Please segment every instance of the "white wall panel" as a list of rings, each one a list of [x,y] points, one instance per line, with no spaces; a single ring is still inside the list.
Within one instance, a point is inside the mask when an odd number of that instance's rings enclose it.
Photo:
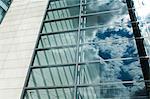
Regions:
[[[41,24],[48,0],[13,0],[13,1],[1,25],[0,26],[0,99],[19,99],[20,97],[26,75],[28,69],[29,63],[30,63],[33,51],[40,28]]]

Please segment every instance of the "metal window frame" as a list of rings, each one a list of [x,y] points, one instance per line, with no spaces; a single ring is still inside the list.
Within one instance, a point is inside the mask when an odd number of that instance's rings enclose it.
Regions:
[[[78,28],[73,29],[65,30],[59,31],[55,31],[53,32],[43,33],[41,31],[40,35],[46,35],[57,34],[62,33],[73,32],[78,31]],[[111,26],[120,26],[122,24],[110,24],[108,25],[104,25],[92,26],[80,28],[81,30],[82,32],[82,30],[93,29],[101,28]],[[141,21],[131,21],[130,23],[143,22]],[[122,23],[125,25],[129,24],[127,23]],[[134,28],[134,27],[133,26],[133,28]]]
[[[82,14],[82,8],[85,4],[84,5],[83,0],[80,0],[80,4],[78,4],[79,7],[80,5],[80,11],[79,16],[75,16],[66,18],[59,19],[47,21],[45,21],[46,16],[47,12],[47,11],[52,11],[60,9],[65,9],[65,7],[61,8],[53,9],[50,10],[49,7],[50,2],[53,2],[51,1],[52,0],[48,1],[47,9],[46,9],[42,23],[39,34],[38,33],[38,38],[36,42],[36,46],[35,46],[34,50],[30,64],[27,75],[23,89],[20,99],[23,99],[27,90],[35,90],[44,89],[67,88],[74,88],[74,99],[77,99],[77,89],[80,87],[98,86],[99,86],[103,83],[97,84],[78,84],[79,66],[79,65],[83,65],[89,63],[98,63],[101,61],[99,60],[84,62],[79,62],[79,47],[83,44],[78,43],[80,42],[80,32],[83,30],[96,28],[101,27],[103,26],[94,26],[81,28],[81,19],[84,17],[93,15],[93,13],[89,14],[86,15]],[[37,53],[37,51],[47,50],[57,48],[67,47],[71,47],[72,46],[76,46],[76,59],[75,63],[64,64],[60,64],[60,68],[61,67],[68,66],[74,66],[76,67],[75,74],[75,84],[71,86],[72,85],[64,86],[57,86],[39,87],[27,87],[28,82],[30,77],[30,75],[32,71],[32,69],[45,68],[52,68],[58,66],[59,64],[55,65],[51,65],[41,66],[32,66],[32,65],[34,61],[35,56]],[[38,48],[38,44],[40,40],[41,36],[47,35],[58,34],[66,32],[73,32],[76,31],[77,33],[77,44],[75,45],[64,46],[60,46],[44,48]],[[42,29],[44,25],[44,23],[53,22],[61,20],[73,19],[74,18],[79,18],[79,25],[77,29],[68,30],[64,31],[61,31],[49,33],[42,33]],[[138,56],[140,57],[123,58],[113,59],[103,60],[106,61],[122,60],[131,59],[135,59],[140,60],[138,59],[146,60],[150,57],[145,54],[143,55]],[[139,41],[143,40],[144,37],[136,37],[135,35],[135,38],[132,38],[130,39],[141,40]],[[132,21],[131,19],[131,23],[134,24],[136,24],[137,21]],[[129,7],[128,11],[135,9],[131,7],[131,8]],[[145,80],[141,82],[149,82],[149,78],[147,81],[147,79]],[[68,6],[68,8],[75,6],[78,6],[76,5],[72,5],[74,6]],[[95,13],[95,15],[99,14],[101,13]],[[87,44],[93,44],[91,42]],[[124,83],[126,82],[121,82]],[[112,82],[111,83],[112,85]]]
[[[135,21],[135,23],[132,23],[133,31],[134,36],[138,38],[142,37],[140,29],[138,24],[140,23],[137,22],[137,18],[135,14],[135,10],[133,8],[132,10],[128,10],[131,21]],[[140,58],[140,61],[141,66],[144,78],[144,80],[150,80],[150,70],[149,61],[149,57],[145,58]],[[143,56],[147,56],[147,55],[144,44],[144,38],[140,39],[135,39],[138,52],[139,56],[139,57]],[[134,3],[133,0],[126,0],[126,1],[128,8],[132,8],[134,7]],[[147,91],[147,93],[150,97],[150,82],[145,82],[145,84]]]
[[[35,49],[37,48],[40,38],[40,34],[42,30],[42,28],[44,24],[43,25],[44,20],[46,17],[46,12],[49,6],[50,2],[50,0],[46,1],[48,2],[47,5],[44,15],[43,19],[42,20],[41,27],[40,27],[38,36],[36,42],[33,53],[31,59],[29,66],[30,67],[32,65],[35,57],[36,53]],[[32,70],[33,69],[29,68],[27,72],[27,77],[26,75],[25,81],[22,92],[20,98],[20,99],[24,99],[26,92],[26,87],[28,84],[30,77],[30,73],[31,75]]]

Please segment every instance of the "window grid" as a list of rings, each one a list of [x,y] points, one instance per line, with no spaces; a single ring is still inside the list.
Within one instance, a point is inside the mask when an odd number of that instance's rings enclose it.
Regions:
[[[99,12],[89,14],[85,14],[86,12],[85,10],[87,5],[86,0],[80,0],[80,3],[78,4],[73,5],[65,6],[65,1],[63,4],[62,1],[61,1],[51,7],[50,3],[55,1],[55,0],[53,1],[49,1],[48,7],[43,23],[35,51],[29,70],[23,93],[21,99],[42,99],[44,96],[44,99],[55,99],[53,98],[60,99],[90,99],[94,97],[94,99],[103,99],[98,94],[95,94],[101,89],[107,89],[104,85],[109,85],[117,83],[124,84],[133,84],[137,82],[143,83],[148,81],[141,80],[137,81],[125,81],[119,82],[115,81],[109,82],[109,81],[97,83],[86,84],[82,84],[80,83],[80,79],[82,79],[81,70],[83,70],[83,74],[87,74],[86,75],[83,79],[88,81],[89,78],[86,70],[88,65],[91,64],[98,63],[96,64],[101,64],[104,62],[131,60],[133,59],[134,60],[139,61],[140,58],[146,58],[146,59],[150,56],[146,56],[138,57],[140,56],[133,57],[129,57],[108,59],[100,60],[102,59],[95,60],[97,59],[86,61],[84,61],[84,54],[83,49],[81,46],[94,44],[109,43],[107,42],[112,43],[112,41],[111,40],[105,41],[91,42],[87,42],[84,40],[85,34],[86,33],[84,30],[102,27],[102,25],[98,26],[86,26],[87,18],[87,16],[93,16],[110,12],[112,12],[113,11]],[[78,7],[80,8],[79,13],[79,15],[75,16],[67,17],[69,16],[62,16],[65,18],[55,19],[55,15],[54,16],[53,11],[55,11],[59,14],[58,10],[69,9],[67,8],[72,8],[74,7]],[[125,41],[137,39],[149,38],[150,37],[145,37],[135,38],[133,37],[131,38],[124,39],[118,38],[114,40],[119,41]],[[66,77],[69,70],[70,74],[71,75],[75,75],[70,77],[73,81],[72,84],[69,84],[69,79]],[[39,80],[42,80],[42,86],[39,86],[35,79],[37,79],[35,75],[42,78],[39,78]],[[147,96],[136,96],[138,97],[133,97],[133,99],[139,98],[140,99],[146,99],[149,97]],[[49,73],[50,76],[52,80],[50,81],[46,78],[45,73]],[[63,84],[63,77],[62,72],[66,78],[64,78],[68,81],[66,85]],[[49,21],[50,18],[48,14],[48,12],[52,12],[51,14],[53,15],[54,19],[50,20]],[[53,76],[54,70],[58,77],[58,79],[56,79],[61,81],[54,81],[57,77]],[[50,64],[50,59],[54,59],[54,64]],[[46,29],[48,26],[52,29],[51,30],[50,32]],[[77,37],[76,41],[72,38],[71,40],[71,36]],[[40,61],[45,61],[46,64],[43,65]],[[56,43],[53,47],[51,41],[55,42]],[[48,82],[50,82],[53,84],[52,86],[48,85]],[[76,21],[72,21],[72,19],[76,19],[74,18],[78,19],[76,23]],[[59,56],[60,60],[60,63],[57,63],[58,59]],[[40,70],[39,71],[34,74],[35,69],[36,70]],[[39,52],[43,52],[44,53],[40,56]],[[29,86],[30,81],[32,84],[33,82],[32,86]],[[57,7],[59,3],[62,7]],[[67,63],[63,63],[63,60],[67,61]],[[112,91],[108,92],[107,93],[108,96],[111,92]],[[59,82],[59,85],[58,85],[54,82]],[[56,25],[56,27],[52,28],[53,25]],[[52,58],[48,59],[51,54]],[[46,26],[45,27],[46,22],[49,25]],[[68,67],[68,71],[64,70]],[[129,97],[127,96],[121,96],[127,98]],[[66,26],[67,28],[69,30],[65,30]],[[71,45],[67,43],[72,42]],[[96,87],[101,87],[98,89],[94,87]],[[56,0],[57,3],[60,0]],[[56,21],[60,21],[57,24]],[[78,24],[76,26],[76,28],[74,24]],[[34,62],[37,62],[35,66]],[[117,90],[113,92],[117,93]],[[109,98],[109,97],[106,97],[104,99]],[[59,30],[60,26],[62,28]],[[75,69],[70,69],[73,67]],[[90,93],[92,93],[91,97]],[[62,21],[65,20],[67,21]],[[67,26],[70,25],[69,27]],[[65,48],[66,50],[63,49]],[[73,48],[72,50],[70,49]],[[66,57],[61,57],[64,56]],[[93,66],[88,66],[91,67]],[[43,71],[46,70],[48,71]],[[67,93],[68,90],[68,95]],[[96,95],[98,96],[93,96]]]

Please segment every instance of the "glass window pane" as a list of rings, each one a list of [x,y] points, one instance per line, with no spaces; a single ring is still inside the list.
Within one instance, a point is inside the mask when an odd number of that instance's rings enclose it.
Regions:
[[[147,99],[144,80],[143,73],[146,74],[142,70],[144,65],[141,65],[133,33],[132,27],[125,0],[58,0],[50,0],[50,2],[45,17],[38,42],[38,46],[35,50],[35,56],[32,62],[31,71],[29,77],[29,82],[27,83],[26,90],[25,99],[123,99]],[[141,33],[144,38],[144,42],[147,55],[150,56],[150,52],[149,31],[150,31],[148,17],[139,17],[139,13],[136,8],[137,21],[138,20]]]
[[[47,89],[43,90],[45,89],[41,90],[29,90],[26,92],[25,99],[73,99],[73,91],[74,93],[73,88],[63,88],[61,89]]]
[[[72,6],[73,5],[81,3],[80,2],[80,0],[52,0],[49,5],[49,9],[53,9],[60,8],[68,6]]]
[[[87,27],[96,26],[103,25],[107,25],[105,26],[109,25],[107,26],[112,25],[118,25],[119,26],[120,25],[127,24],[126,21],[130,23],[128,15],[124,16],[123,17],[125,18],[120,18],[122,17],[121,12],[122,11],[117,11],[113,12],[109,13],[111,12],[101,13],[99,13],[94,15],[88,16],[82,18],[83,22],[83,24],[81,26],[82,28]],[[124,19],[127,18],[128,20],[123,21],[123,19]]]
[[[148,99],[148,96],[146,94],[146,90],[141,88],[135,85],[143,85],[143,82],[139,83],[135,82],[137,83],[125,83],[130,85],[130,87],[125,87],[124,88],[123,83],[110,84],[111,83],[107,84],[108,83],[98,86],[84,87],[78,88],[78,93],[77,91],[78,97],[77,99]]]
[[[145,37],[150,37],[150,21],[142,20],[144,21],[140,21],[139,24],[139,26],[141,33],[142,36]]]
[[[80,36],[81,35],[80,37],[81,43],[94,42],[102,41],[106,42],[110,42],[112,40],[118,40],[116,39],[121,40],[128,40],[126,39],[135,37],[133,35],[132,28],[131,28],[126,25],[122,25],[121,27],[117,25],[112,25],[105,27],[105,26],[97,28],[89,29],[87,29],[81,30]]]
[[[58,34],[49,35],[41,36],[41,38],[39,42],[38,48],[45,48],[49,47],[64,46],[71,45],[75,45],[77,41],[77,32],[68,32],[64,33]]]
[[[52,86],[57,86],[70,85],[74,84],[74,78],[75,70],[75,66],[65,66],[59,67],[58,66],[54,67],[41,68],[37,69],[32,69],[32,73],[31,73],[28,85],[28,87],[38,87],[45,86],[43,87]]]
[[[121,40],[99,40],[99,42],[98,43],[94,43],[83,45],[80,46],[80,53],[82,53],[81,58],[81,62],[91,61],[96,60],[105,59],[103,60],[108,59],[113,59],[117,58],[118,59],[123,58],[134,57],[138,57],[138,55],[136,45],[134,40],[127,39],[123,40],[119,39]]]
[[[49,49],[50,50],[37,51],[37,53],[34,60],[33,65],[34,66],[38,66],[49,65],[62,64],[73,63],[75,62],[76,48],[74,47],[70,47],[66,48],[65,46],[65,48]]]
[[[10,5],[12,1],[13,0],[0,0],[0,25],[2,21]]]
[[[2,1],[8,6],[11,4],[12,0],[0,0]]]
[[[0,24],[4,16],[5,12],[0,6]]]
[[[55,32],[61,31],[70,30],[78,28],[79,24],[78,26],[79,22],[79,19],[77,18],[73,19],[63,20],[58,21],[58,20],[54,22],[50,22],[44,23],[44,25],[42,29],[42,33],[46,33]]]
[[[147,55],[148,56],[150,57],[150,37],[146,37],[145,39],[144,37],[144,43]]]
[[[142,20],[144,19],[149,20],[147,19],[145,19],[149,17],[150,12],[149,8],[150,10],[149,0],[133,0],[134,4],[134,6],[137,18],[140,20]]]
[[[83,4],[84,10],[84,14],[94,13],[99,12],[111,11],[113,14],[113,10],[119,10],[120,12],[124,12],[121,14],[125,13],[123,14],[127,14],[127,10],[128,12],[127,8],[126,3],[123,2],[119,0],[86,0],[87,2],[88,3],[85,2],[84,6]]]
[[[46,19],[44,20],[51,20],[64,18],[74,16],[79,15],[79,10],[80,12],[79,7],[80,6],[76,7],[68,8],[58,10],[50,11],[48,11],[46,15]]]
[[[128,59],[114,60],[110,61],[112,60],[104,61],[106,60],[100,60],[100,62],[94,63],[88,63],[84,65],[80,65],[79,75],[80,79],[79,85],[80,84],[91,84],[104,83],[109,82],[107,83],[130,81],[141,81],[145,78],[143,78],[142,70],[140,66],[140,64],[138,60],[133,58],[134,59]],[[124,87],[128,87],[128,85],[124,84]]]

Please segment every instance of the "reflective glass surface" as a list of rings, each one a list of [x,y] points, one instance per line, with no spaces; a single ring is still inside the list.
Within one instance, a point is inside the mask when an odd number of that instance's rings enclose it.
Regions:
[[[61,48],[61,47],[59,48],[49,48],[46,50],[37,51],[37,52],[34,59],[34,64],[32,65],[40,66],[38,65],[42,66],[44,65],[59,64],[73,63],[75,62],[76,48],[77,47],[71,47],[65,48],[67,47]]]
[[[12,1],[13,0],[0,0],[0,23],[1,23],[10,5]]]
[[[128,81],[135,81],[142,80],[143,78],[143,76],[139,61],[137,60],[139,59],[132,58],[128,59],[124,58],[124,59],[105,60],[100,60],[100,62],[88,63],[86,63],[82,65],[80,65],[79,74],[80,81],[79,84],[90,84],[107,83],[115,83],[119,82],[122,83]],[[124,84],[123,83],[124,87],[128,87],[131,88],[136,86],[128,86],[128,84]],[[137,84],[136,87],[139,87]],[[125,91],[129,91],[131,90],[127,90]],[[136,68],[135,66],[136,64]]]
[[[44,48],[51,47],[64,46],[71,45],[75,45],[77,41],[77,31],[73,32],[69,32],[63,33],[58,34],[48,35],[41,36],[41,38],[39,42],[38,48]]]
[[[33,69],[32,73],[31,74],[29,82],[28,87],[36,87],[34,86],[38,87],[45,86],[43,87],[54,86],[72,85],[73,84],[75,79],[74,78],[75,66],[61,66],[63,67],[58,66],[56,67],[50,67],[38,69]]]
[[[128,25],[127,24],[121,25],[114,25],[110,24],[112,25],[106,26],[106,25],[98,27],[92,28],[82,29],[80,34],[83,36],[80,37],[81,41],[80,43],[92,43],[96,42],[103,43],[119,41],[126,41],[133,40],[133,32],[131,28],[127,28]]]
[[[66,7],[80,4],[80,0],[51,0],[51,1],[48,7],[49,9],[53,9]]]
[[[138,57],[138,55],[135,41],[132,39],[126,39],[122,40],[120,39],[114,40],[110,39],[112,40],[102,40],[97,42],[85,44],[86,45],[81,45],[80,48],[79,52],[83,54],[84,54],[82,58],[81,57],[81,62],[83,62],[95,60],[108,59],[123,58],[134,57]]]
[[[75,7],[60,9],[56,10],[56,9],[48,11],[47,13],[46,20],[50,20],[59,19],[70,17],[77,16],[79,15],[79,6],[75,6]]]
[[[4,16],[5,12],[0,6],[0,24]]]
[[[54,89],[42,90],[38,90],[34,91],[36,90],[32,90],[30,91],[31,90],[27,91],[27,92],[25,96],[25,99],[73,99],[73,91],[74,93],[73,88],[61,88],[59,89]]]
[[[124,0],[50,0],[45,16],[33,57],[29,70],[29,74],[27,78],[27,82],[25,85],[25,90],[23,95],[23,99],[149,99],[146,88],[144,78],[142,66],[141,59],[147,60],[150,55],[149,30],[150,31],[149,24],[150,26],[149,15],[140,17],[139,7],[136,1],[134,1],[134,7],[130,8],[127,7],[127,2]],[[144,49],[143,50],[147,53],[143,56],[138,55],[139,49],[136,47],[141,40],[144,45]],[[137,23],[141,33],[141,37],[136,37],[135,27],[132,26]],[[130,20],[129,11],[133,11],[136,16],[136,21]]]
[[[104,85],[97,86],[93,86],[78,88],[78,97],[80,97],[76,99],[148,99],[148,96],[138,96],[138,92],[134,94],[129,91],[130,92],[126,92],[126,90],[129,90],[129,88],[125,87],[124,86],[123,84],[119,83],[113,84],[109,84],[105,83]],[[136,90],[139,88],[137,87],[135,87],[132,89],[131,90]],[[134,83],[125,83],[131,85]],[[145,92],[144,90],[143,92]]]
[[[62,19],[54,21],[55,20],[48,22],[50,21],[46,21],[43,26],[43,30],[42,33],[48,33],[62,31],[71,30],[77,28],[78,28],[79,23],[79,19],[77,18],[73,18],[75,19]]]

